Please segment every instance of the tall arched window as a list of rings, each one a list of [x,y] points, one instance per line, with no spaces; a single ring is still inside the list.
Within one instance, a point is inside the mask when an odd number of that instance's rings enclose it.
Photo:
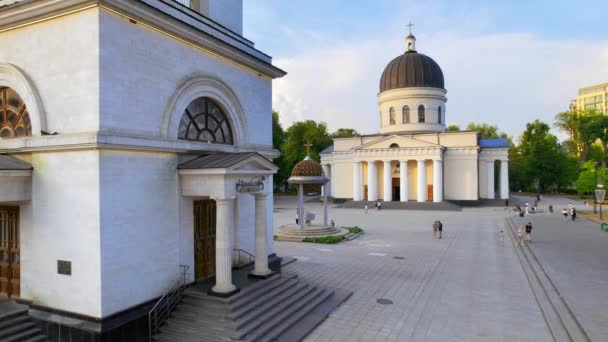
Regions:
[[[438,123],[441,124],[442,122],[442,109],[440,105],[438,108]]]
[[[32,135],[31,123],[27,107],[21,98],[13,89],[5,87],[0,87],[0,139],[5,139],[30,136]]]
[[[394,108],[392,106],[389,111],[389,123],[390,125],[394,125],[396,123],[395,112]]]
[[[179,125],[178,138],[185,140],[199,141],[222,144],[233,144],[233,139],[231,127],[227,117],[220,107],[212,100],[206,97],[201,97],[191,102],[185,110]]]
[[[405,105],[402,109],[402,123],[410,123],[410,110],[409,106]]]
[[[425,109],[423,105],[419,105],[418,110],[418,122],[420,123],[424,123],[425,121]]]

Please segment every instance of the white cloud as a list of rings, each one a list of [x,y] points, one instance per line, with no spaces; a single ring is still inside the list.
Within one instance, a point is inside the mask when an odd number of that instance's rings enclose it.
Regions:
[[[515,137],[523,131],[526,123],[537,118],[552,124],[555,113],[567,108],[569,101],[574,98],[579,87],[608,81],[608,41],[547,40],[531,34],[454,35],[449,32],[436,32],[432,37],[418,36],[417,47],[419,51],[433,57],[443,69],[448,93],[447,122],[465,125],[469,122],[483,122],[495,124]],[[323,36],[322,43],[309,45],[309,49],[299,49],[289,57],[276,59],[274,63],[289,73],[285,78],[275,81],[273,99],[275,108],[280,111],[284,125],[299,120],[309,119],[327,122],[331,131],[343,127],[354,128],[363,133],[375,133],[379,127],[377,100],[378,82],[384,66],[393,58],[403,52],[404,44],[401,40],[372,37],[349,42]],[[305,36],[314,37],[315,33],[308,32]],[[297,32],[290,32],[291,36],[298,36]]]

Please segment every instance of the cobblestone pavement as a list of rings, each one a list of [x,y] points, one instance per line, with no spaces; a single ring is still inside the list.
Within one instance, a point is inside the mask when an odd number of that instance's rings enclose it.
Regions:
[[[529,220],[517,219],[517,223],[532,222],[533,226],[533,240],[530,246],[548,274],[557,286],[561,294],[593,341],[608,341],[608,233],[600,231],[599,224],[585,220],[580,220],[576,222],[566,221],[558,213],[540,217],[531,216]]]
[[[498,239],[498,232],[503,226],[506,213],[501,209],[465,209],[461,212],[384,211],[369,210],[367,215],[361,210],[331,208],[329,216],[343,226],[357,225],[365,229],[365,234],[358,239],[337,245],[326,245],[280,242],[274,242],[277,255],[296,257],[298,261],[285,267],[285,271],[298,274],[304,280],[326,286],[350,289],[355,294],[309,336],[306,341],[551,341],[550,336],[507,234],[503,246]],[[295,213],[295,199],[277,198],[275,206],[275,226],[292,222]],[[432,240],[431,225],[436,218],[444,222],[444,239]],[[321,205],[306,203],[312,212],[320,213]],[[391,299],[394,304],[382,305],[375,301],[381,298]]]

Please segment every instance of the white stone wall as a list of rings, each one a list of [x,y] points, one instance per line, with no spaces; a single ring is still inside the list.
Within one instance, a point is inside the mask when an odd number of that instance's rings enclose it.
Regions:
[[[101,110],[100,129],[156,137],[160,135],[162,119],[170,98],[176,90],[185,80],[197,75],[215,75],[230,87],[242,105],[249,126],[248,135],[250,144],[264,145],[268,146],[272,144],[271,110],[271,81],[235,65],[212,56],[193,47],[136,24],[103,10],[100,14],[101,46],[100,66],[101,70]]]
[[[383,92],[379,96],[379,104],[381,115],[381,124],[380,133],[385,133],[411,131],[436,131],[441,132],[445,130],[445,123],[446,103],[445,90],[432,88],[403,88]],[[406,124],[403,120],[402,110],[405,105],[409,106],[410,116],[410,122]],[[418,118],[418,106],[423,105],[425,109],[425,123],[419,123]],[[390,109],[394,108],[395,118],[395,124],[390,124]],[[440,122],[438,112],[438,107],[441,107],[441,122]]]
[[[32,186],[32,201],[21,207],[21,298],[33,301],[37,304],[93,317],[101,317],[102,313],[100,242],[100,214],[99,153],[95,150],[74,152],[36,153],[32,155],[31,162],[34,167]],[[72,276],[57,274],[57,260],[72,261]]]
[[[178,194],[177,158],[175,154],[113,151],[102,151],[100,157],[101,260],[102,292],[102,313],[104,317],[162,295],[179,274],[179,265]]]
[[[208,16],[222,25],[243,36],[243,0],[205,0],[204,2],[208,3]]]
[[[32,82],[39,92],[46,113],[47,131],[65,133],[95,131],[99,126],[98,114],[99,110],[99,61],[98,32],[99,18],[97,9],[89,9],[71,15],[0,33],[0,62],[11,63],[21,70]]]
[[[479,199],[478,192],[478,187],[481,182],[481,176],[483,173],[478,173],[478,164],[476,156],[470,157],[455,155],[451,155],[448,149],[444,159],[444,198],[447,200],[475,200]]]

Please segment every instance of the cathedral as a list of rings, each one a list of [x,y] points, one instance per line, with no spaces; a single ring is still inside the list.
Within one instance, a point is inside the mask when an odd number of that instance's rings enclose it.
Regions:
[[[272,148],[272,80],[286,75],[284,71],[272,65],[272,59],[243,36],[243,0],[52,0],[46,1],[0,0],[0,302],[12,299],[29,305],[29,311],[52,341],[147,341],[150,309],[179,281],[210,281],[210,296],[228,297],[240,291],[231,272],[244,257],[255,258],[251,276],[266,277],[279,262],[273,247],[273,208],[272,179],[277,169],[272,162],[280,153]]]
[[[320,154],[325,175],[332,181],[328,196],[338,199],[360,201],[441,202],[445,200],[474,201],[481,199],[507,199],[509,195],[508,170],[508,155],[509,143],[507,139],[481,139],[478,133],[473,131],[446,131],[447,95],[442,69],[432,58],[416,51],[416,39],[411,33],[405,38],[406,48],[404,53],[390,61],[380,77],[378,98],[380,127],[379,133],[347,138],[335,138],[331,146]]]

